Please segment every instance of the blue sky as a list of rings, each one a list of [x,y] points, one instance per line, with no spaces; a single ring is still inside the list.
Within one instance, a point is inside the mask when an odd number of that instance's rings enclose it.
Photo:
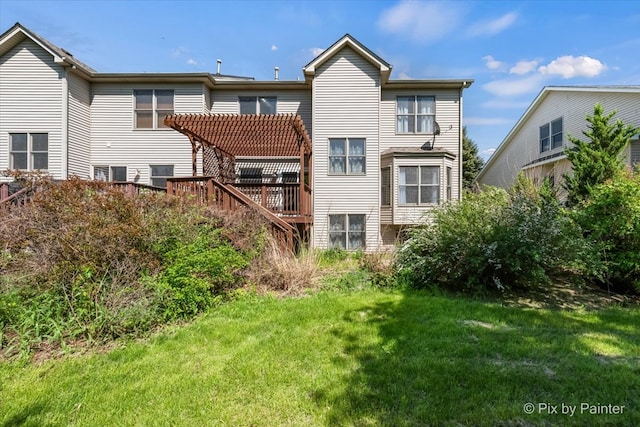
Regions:
[[[18,1],[0,0],[0,33],[19,22],[100,72],[216,72],[216,59],[222,59],[222,73],[272,80],[275,66],[279,67],[281,81],[302,78],[302,69],[311,59],[347,32],[394,66],[391,78],[431,79],[438,78],[474,79],[475,83],[464,93],[464,123],[485,158],[496,148],[543,87],[549,85],[640,85],[640,2],[634,1],[426,1],[233,1]]]

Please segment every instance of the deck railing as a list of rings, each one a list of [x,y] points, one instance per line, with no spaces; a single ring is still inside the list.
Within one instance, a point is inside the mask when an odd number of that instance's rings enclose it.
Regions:
[[[160,187],[144,184],[131,182],[119,181],[111,181],[107,184],[112,187],[119,189],[129,196],[133,196],[145,193],[166,193],[166,188]]]
[[[301,193],[299,183],[233,183],[232,186],[238,189],[248,196],[254,201],[275,214],[286,216],[311,216],[310,203],[310,187],[304,186],[306,191]]]
[[[222,210],[237,211],[241,206],[252,208],[268,221],[270,230],[276,239],[289,249],[294,249],[294,235],[295,229],[292,225],[285,221],[261,203],[265,198],[252,197],[233,185],[226,185],[210,177],[186,177],[184,178],[170,178],[167,182],[167,193],[178,197],[189,198],[196,203],[214,206]],[[260,189],[260,195],[264,194],[268,195],[269,191]]]
[[[8,191],[8,186],[3,186],[0,190],[0,212],[5,211],[9,208],[19,206],[23,206],[30,202],[34,192],[32,187],[26,187],[22,188],[9,196]]]

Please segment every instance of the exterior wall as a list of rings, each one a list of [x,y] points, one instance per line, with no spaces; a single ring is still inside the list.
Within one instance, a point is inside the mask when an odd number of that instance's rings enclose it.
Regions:
[[[536,184],[542,184],[546,178],[552,181],[555,188],[556,188],[558,197],[563,200],[566,198],[566,191],[562,186],[563,176],[571,172],[571,163],[565,158],[540,164],[527,168],[522,172]]]
[[[90,115],[91,91],[89,82],[72,73],[67,73],[68,91],[68,174],[86,178],[91,176],[90,165]]]
[[[300,115],[303,121],[308,134],[312,137],[312,115],[311,92],[304,90],[290,90],[284,91],[264,90],[242,91],[236,90],[216,89],[211,93],[212,103],[211,113],[218,114],[240,114],[238,97],[243,96],[273,96],[277,97],[277,113],[280,114],[292,113]]]
[[[366,250],[377,250],[380,241],[379,174],[379,121],[380,75],[378,70],[349,47],[344,47],[318,68],[313,83],[313,201],[314,211],[313,246],[319,248],[328,248],[328,222],[330,214],[366,214]],[[366,164],[365,175],[329,175],[328,166],[328,154],[329,138],[350,138],[366,138]]]
[[[516,132],[496,159],[491,160],[492,164],[484,172],[480,180],[481,184],[496,186],[506,188],[510,187],[519,172],[524,165],[550,155],[559,154],[569,144],[567,134],[581,139],[585,138],[582,132],[587,129],[586,115],[592,115],[596,103],[603,104],[605,114],[617,109],[614,119],[619,119],[628,124],[640,125],[640,93],[630,93],[595,91],[568,91],[551,91],[541,103]],[[539,127],[559,117],[563,117],[563,146],[540,154]],[[556,179],[556,185],[561,183]]]
[[[381,151],[393,148],[402,147],[420,148],[426,144],[447,150],[459,156],[461,148],[461,94],[459,89],[442,89],[429,91],[422,90],[418,91],[410,90],[384,90],[382,94],[380,130],[380,147]],[[396,97],[409,95],[435,96],[436,112],[436,121],[440,126],[441,134],[436,136],[429,134],[396,134]],[[452,164],[452,200],[459,200],[461,192],[460,170],[461,158]]]
[[[55,63],[52,56],[31,40],[25,40],[5,54],[0,60],[0,170],[9,169],[9,133],[48,133],[48,172],[56,179],[67,178],[63,176],[62,117],[62,80],[65,71],[60,65]]]
[[[160,85],[107,84],[93,84],[91,110],[91,166],[127,166],[127,180],[150,184],[150,165],[174,165],[174,176],[192,176],[191,155],[191,145],[187,137],[172,129],[134,129],[134,98],[133,91],[137,89],[174,89],[174,113],[204,113],[202,84],[172,86]]]

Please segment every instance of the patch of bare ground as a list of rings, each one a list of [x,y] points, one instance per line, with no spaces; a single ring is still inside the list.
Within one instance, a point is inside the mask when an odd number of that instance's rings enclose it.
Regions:
[[[505,292],[502,297],[503,305],[533,308],[541,308],[575,310],[579,309],[594,310],[615,306],[640,306],[640,296],[632,296],[619,294],[605,290],[595,285],[577,285],[568,281],[559,280],[551,284],[522,290]]]

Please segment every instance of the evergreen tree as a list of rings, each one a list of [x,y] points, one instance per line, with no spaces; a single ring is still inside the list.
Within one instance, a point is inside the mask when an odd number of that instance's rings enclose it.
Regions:
[[[463,153],[462,157],[463,179],[463,188],[467,189],[471,189],[474,180],[484,165],[484,160],[478,155],[478,148],[474,141],[469,138],[467,134],[466,125],[463,129]]]
[[[609,123],[617,111],[605,115],[602,105],[596,103],[593,116],[587,116],[585,120],[589,121],[588,130],[582,133],[589,139],[586,142],[568,135],[568,139],[573,143],[573,147],[566,147],[564,151],[573,168],[573,174],[564,174],[564,187],[568,193],[568,205],[575,205],[588,198],[594,186],[605,182],[624,170],[624,160],[621,154],[633,135],[639,132],[640,128],[625,124],[619,119],[613,123]]]

